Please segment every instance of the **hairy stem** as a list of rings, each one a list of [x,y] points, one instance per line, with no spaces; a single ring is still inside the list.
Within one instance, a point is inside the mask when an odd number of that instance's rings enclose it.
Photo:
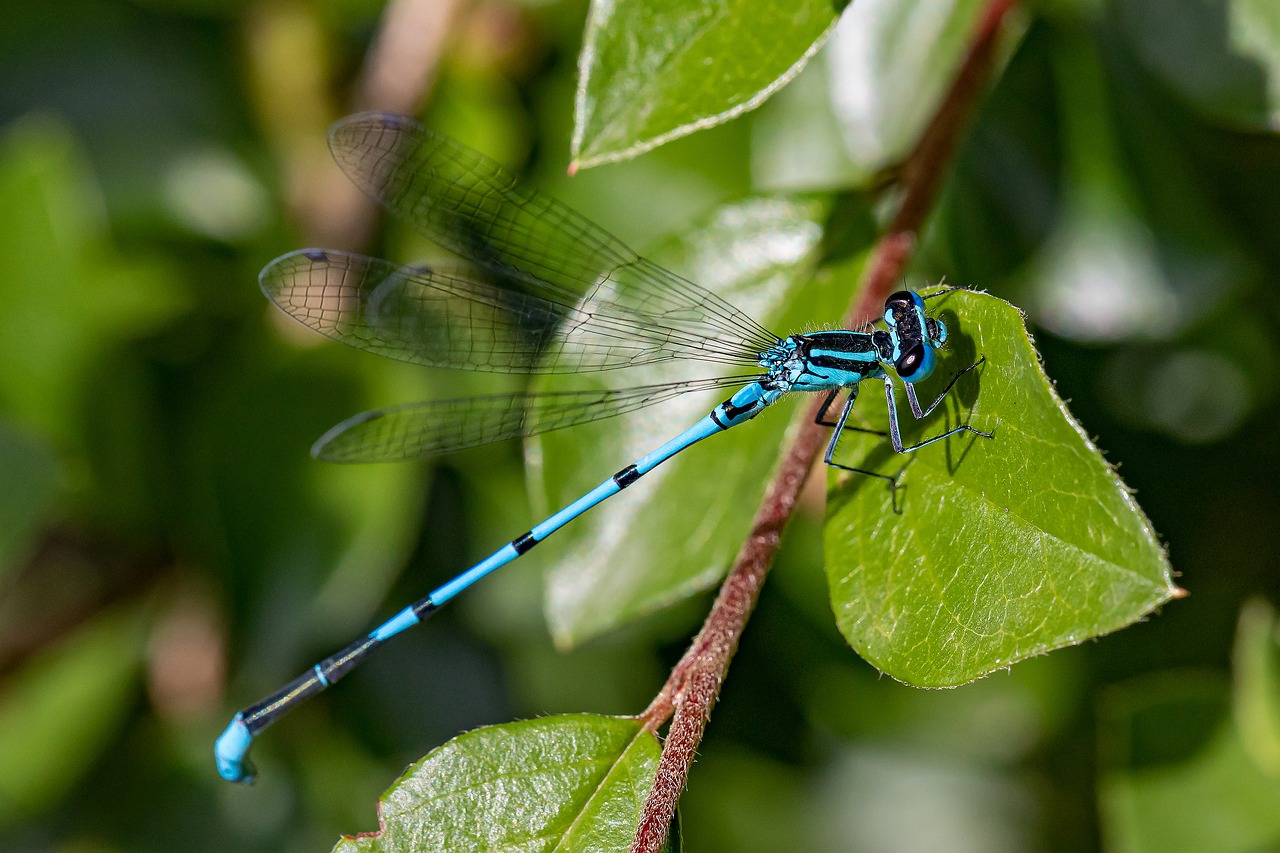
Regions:
[[[752,524],[752,528],[699,633],[641,718],[649,729],[655,731],[670,719],[656,779],[646,801],[631,848],[632,853],[657,853],[665,840],[691,766],[728,667],[779,546],[784,529],[795,508],[801,490],[826,439],[825,428],[815,423],[820,400],[800,412],[800,421]],[[989,78],[1000,24],[1016,0],[990,0],[980,18],[968,52],[942,103],[901,171],[902,203],[885,235],[877,243],[856,298],[845,318],[846,327],[853,328],[873,317],[906,268],[927,213],[931,209],[957,143]]]

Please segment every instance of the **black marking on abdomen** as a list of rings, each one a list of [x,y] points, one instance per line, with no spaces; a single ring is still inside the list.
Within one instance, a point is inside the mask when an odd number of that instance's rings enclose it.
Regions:
[[[622,469],[613,476],[614,483],[622,490],[639,479],[641,475],[636,466],[637,465],[631,464]]]
[[[414,614],[421,620],[425,619],[439,608],[440,606],[428,600],[425,600],[414,605],[413,610]]]
[[[874,351],[874,345],[871,334],[845,331],[836,331],[832,332],[813,332],[804,336],[807,347],[803,355],[808,356],[815,349],[830,352],[853,354],[870,353]]]
[[[514,540],[511,543],[518,555],[522,555],[532,549],[540,541],[533,537],[532,531],[529,531]]]

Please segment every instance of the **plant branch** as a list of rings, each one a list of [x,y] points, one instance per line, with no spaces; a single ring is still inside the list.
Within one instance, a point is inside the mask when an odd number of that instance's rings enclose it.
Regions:
[[[795,509],[801,490],[826,439],[825,428],[815,424],[819,401],[801,411],[801,418],[753,522],[752,528],[700,631],[657,696],[640,718],[652,732],[671,719],[657,773],[631,847],[632,853],[657,853],[665,840],[691,766],[728,667],[778,549],[784,528]],[[937,112],[905,163],[901,173],[902,203],[885,235],[878,241],[855,300],[845,318],[846,327],[853,328],[875,315],[906,267],[925,219],[933,205],[959,139],[989,79],[1000,25],[1016,0],[989,0],[979,21],[968,52]]]

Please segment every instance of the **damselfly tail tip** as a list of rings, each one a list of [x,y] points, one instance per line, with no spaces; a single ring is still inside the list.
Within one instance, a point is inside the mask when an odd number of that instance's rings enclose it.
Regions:
[[[215,758],[219,774],[228,781],[243,784],[251,784],[256,776],[255,768],[247,758],[247,752],[254,738],[238,713],[215,743]]]

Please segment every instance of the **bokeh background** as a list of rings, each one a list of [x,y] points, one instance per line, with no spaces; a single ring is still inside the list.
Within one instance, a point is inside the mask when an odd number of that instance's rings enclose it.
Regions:
[[[210,745],[231,714],[519,532],[531,521],[521,447],[506,444],[420,464],[337,468],[309,460],[308,445],[332,424],[370,405],[475,392],[484,380],[397,365],[323,342],[269,308],[254,280],[269,259],[299,245],[363,246],[410,261],[423,245],[400,225],[378,221],[327,159],[325,126],[357,105],[400,108],[504,161],[640,248],[754,192],[831,192],[868,222],[885,209],[878,151],[894,143],[853,133],[841,33],[800,78],[757,112],[623,163],[567,175],[577,57],[587,8],[582,0],[397,3],[395,25],[384,26],[382,0],[64,0],[6,5],[0,18],[0,849],[20,851],[325,850],[344,832],[376,829],[375,800],[411,760],[470,727],[557,712],[637,713],[649,702],[708,606],[704,595],[565,654],[547,639],[537,551],[377,655],[365,668],[270,732],[255,751],[264,775],[253,789],[229,786],[214,774]],[[881,678],[844,644],[831,619],[821,567],[821,490],[796,521],[733,667],[681,809],[685,849],[727,851],[1263,850],[1280,846],[1280,672],[1271,602],[1278,601],[1277,291],[1280,268],[1280,21],[1269,2],[1058,1],[1029,4],[947,184],[907,283],[950,282],[986,288],[1023,306],[1060,394],[1114,462],[1163,537],[1188,598],[1124,632],[1027,662],[957,691],[918,691]],[[843,254],[865,250],[873,233],[854,227],[831,238]]]

